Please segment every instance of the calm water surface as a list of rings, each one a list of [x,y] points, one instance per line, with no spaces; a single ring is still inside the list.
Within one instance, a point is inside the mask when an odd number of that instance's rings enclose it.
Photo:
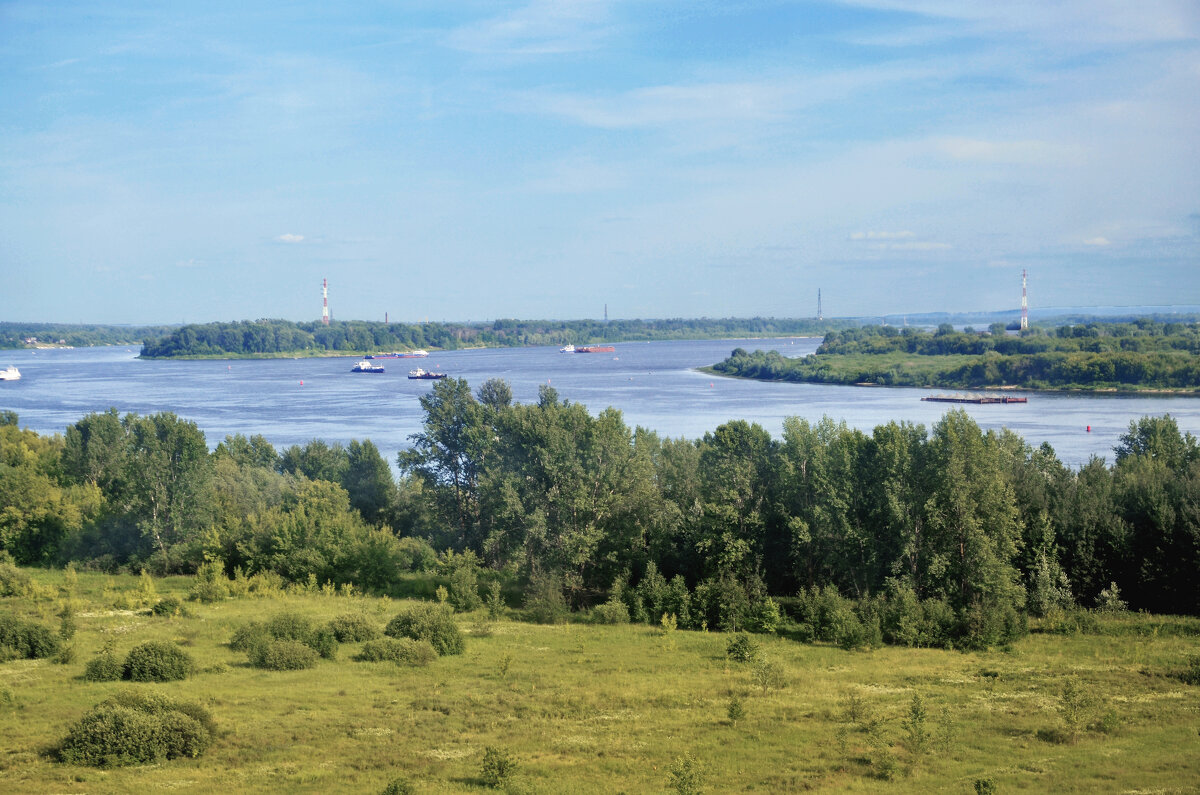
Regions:
[[[777,339],[618,343],[614,354],[561,354],[554,348],[490,349],[436,353],[424,360],[386,360],[384,375],[350,373],[356,358],[205,361],[144,361],[136,358],[137,349],[117,348],[0,352],[0,368],[14,363],[24,376],[17,382],[0,382],[0,408],[18,411],[22,425],[45,434],[60,432],[87,413],[116,407],[121,413],[171,411],[198,424],[213,447],[228,434],[262,434],[279,448],[320,438],[330,442],[370,438],[390,461],[420,427],[423,417],[417,398],[432,389],[432,382],[407,380],[407,371],[418,365],[467,379],[474,389],[491,377],[509,381],[518,402],[535,402],[539,385],[550,383],[564,399],[586,405],[593,414],[609,406],[622,410],[627,425],[649,427],[664,436],[694,439],[734,418],[758,422],[778,437],[785,417],[796,416],[815,421],[826,415],[866,432],[893,419],[933,425],[949,406],[921,401],[928,389],[764,383],[711,377],[693,369],[722,360],[734,347],[774,349],[793,357],[815,351],[817,339]],[[983,428],[1010,428],[1035,446],[1048,441],[1066,464],[1078,467],[1095,454],[1112,462],[1112,449],[1131,421],[1145,415],[1172,414],[1182,429],[1200,436],[1200,399],[1028,393],[1027,405],[962,406]]]

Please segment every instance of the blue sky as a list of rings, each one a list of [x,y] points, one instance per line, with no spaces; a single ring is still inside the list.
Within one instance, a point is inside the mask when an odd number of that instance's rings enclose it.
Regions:
[[[821,289],[826,316],[1016,308],[1026,268],[1034,307],[1200,303],[1200,4],[1192,0],[1009,0],[852,0],[829,2],[548,0],[532,2],[173,2],[0,2],[0,267],[4,320],[135,323],[320,317],[320,280],[328,277],[334,318],[415,321],[601,317],[642,317],[811,316]]]

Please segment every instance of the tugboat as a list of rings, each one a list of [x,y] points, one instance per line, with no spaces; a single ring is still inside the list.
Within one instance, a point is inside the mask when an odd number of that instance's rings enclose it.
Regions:
[[[408,379],[421,380],[433,380],[447,378],[446,372],[436,372],[426,371],[419,367],[410,371],[408,375]]]
[[[370,361],[364,359],[355,364],[351,371],[357,373],[379,373],[381,374],[385,372],[385,368],[381,365],[374,364]]]
[[[559,353],[575,353],[576,349],[573,344],[569,344],[559,349]]]
[[[11,381],[20,380],[21,375],[18,369],[14,366],[10,365],[5,369],[0,371],[0,381]]]

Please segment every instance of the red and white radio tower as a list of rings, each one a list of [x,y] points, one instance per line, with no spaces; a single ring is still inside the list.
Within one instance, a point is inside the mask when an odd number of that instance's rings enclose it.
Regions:
[[[330,321],[328,303],[328,298],[327,279],[323,279],[323,298],[322,321],[323,325],[329,325]]]
[[[1026,272],[1023,268],[1022,276],[1021,318],[1020,329],[1024,330],[1028,328],[1028,313],[1027,290],[1027,279]]]

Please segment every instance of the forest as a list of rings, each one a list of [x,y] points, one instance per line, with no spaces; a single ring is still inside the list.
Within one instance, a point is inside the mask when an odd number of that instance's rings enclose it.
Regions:
[[[1168,416],[1132,421],[1109,463],[1096,457],[1077,471],[1063,465],[1048,445],[1033,448],[1012,432],[983,431],[962,411],[951,411],[931,427],[893,421],[866,433],[829,420],[787,419],[780,439],[755,424],[733,420],[695,440],[669,439],[626,425],[619,410],[591,412],[544,386],[536,403],[516,404],[505,381],[489,380],[473,393],[465,380],[446,379],[421,398],[425,425],[396,460],[400,478],[370,440],[331,445],[319,440],[277,451],[263,436],[228,436],[211,451],[196,424],[171,414],[94,413],[49,438],[22,428],[12,411],[0,416],[0,547],[22,565],[57,566],[72,562],[82,570],[187,573],[214,566],[227,578],[269,572],[287,582],[345,584],[379,595],[411,595],[417,573],[436,574],[455,603],[477,605],[485,583],[495,583],[512,605],[538,605],[555,615],[574,609],[605,609],[655,624],[669,615],[681,628],[791,632],[794,637],[834,641],[849,648],[885,644],[989,647],[1023,635],[1028,618],[1114,604],[1160,613],[1200,615],[1200,446]]]
[[[19,349],[29,347],[25,340],[37,339],[39,344],[58,345],[76,347],[107,345],[140,345],[141,341],[149,337],[157,337],[170,333],[171,326],[127,326],[92,324],[24,323],[0,320],[0,349]]]
[[[1181,323],[1141,320],[1130,323],[1087,323],[1050,329],[1030,328],[1013,337],[1005,334],[1001,323],[981,332],[969,327],[960,332],[945,323],[934,332],[887,326],[867,326],[828,333],[816,353],[802,358],[786,358],[774,351],[736,349],[730,357],[712,367],[714,372],[737,377],[803,382],[958,388],[1008,387],[1033,389],[1196,391],[1200,384],[1200,323]]]
[[[456,349],[464,347],[506,347],[578,344],[605,342],[769,336],[821,335],[829,330],[856,326],[857,320],[818,321],[814,319],[730,318],[714,319],[616,320],[607,322],[587,320],[551,321],[499,319],[485,323],[423,323],[417,324],[344,321],[295,323],[284,320],[264,320],[186,325],[163,335],[148,336],[143,343],[142,356],[146,358],[228,356],[251,357],[278,354],[344,354],[417,349]]]

